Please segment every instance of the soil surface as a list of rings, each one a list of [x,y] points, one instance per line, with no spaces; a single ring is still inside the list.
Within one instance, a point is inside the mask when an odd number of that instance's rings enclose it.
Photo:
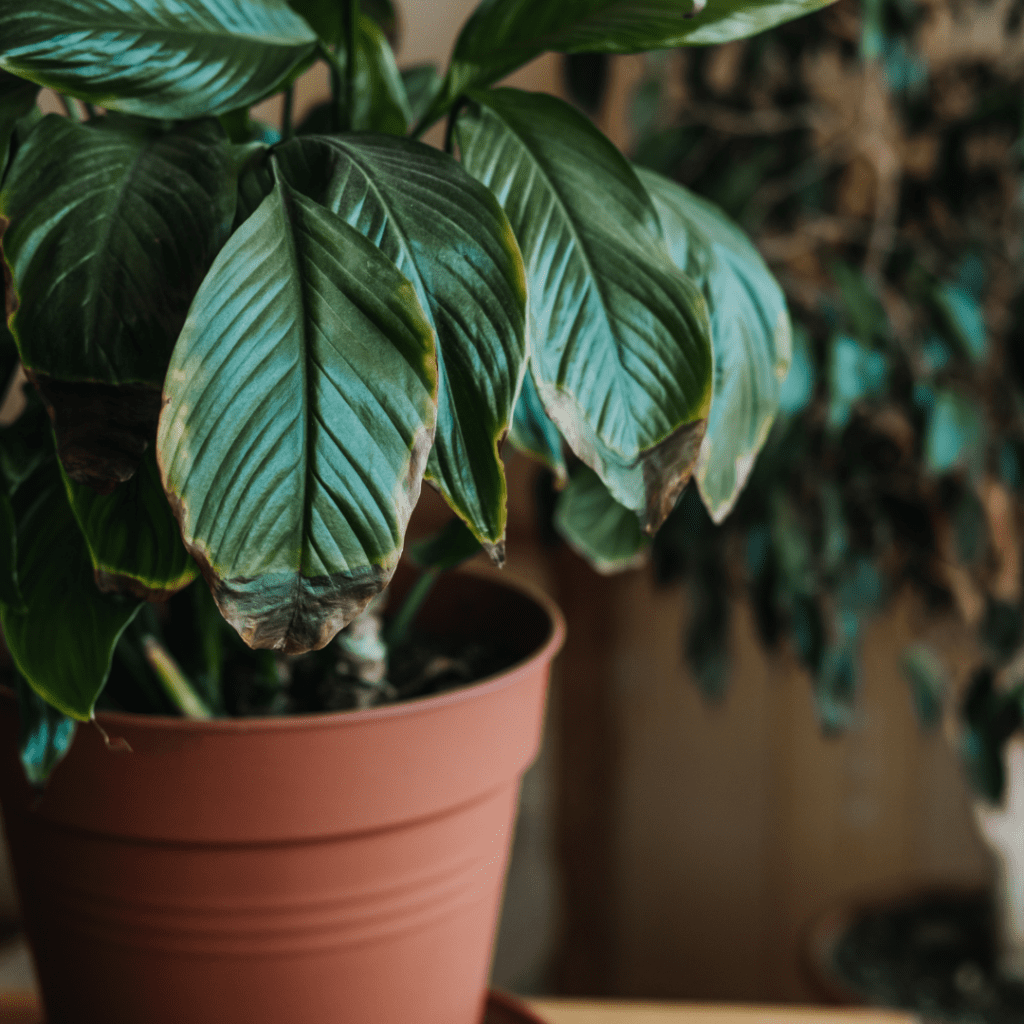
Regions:
[[[995,930],[992,908],[986,896],[962,894],[933,894],[863,912],[846,931],[834,949],[833,966],[839,978],[868,1004],[910,1010],[924,1015],[928,1021],[962,1024],[1021,1024],[1024,1020],[1024,985],[1001,977],[996,967]]]

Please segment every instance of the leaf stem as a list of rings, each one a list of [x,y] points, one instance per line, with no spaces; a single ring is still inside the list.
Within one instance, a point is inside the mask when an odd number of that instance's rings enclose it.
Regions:
[[[283,142],[293,138],[293,117],[294,95],[294,84],[285,91],[282,116],[282,125],[281,134]]]
[[[213,714],[197,693],[167,649],[153,635],[147,635],[142,639],[145,658],[163,686],[165,691],[177,708],[186,718],[197,719],[210,719]]]
[[[83,106],[88,119],[91,120],[97,116],[95,106],[91,103],[83,101]]]
[[[453,155],[453,138],[455,126],[459,115],[462,110],[468,103],[468,99],[464,96],[460,96],[452,106],[449,111],[446,126],[444,142],[444,151],[450,155]]]
[[[328,127],[329,132],[334,132],[340,130],[340,106],[342,99],[343,88],[340,64],[334,51],[326,46],[320,45],[320,55],[328,65],[330,77],[331,96],[330,115]]]
[[[384,632],[384,640],[390,652],[402,644],[405,640],[412,624],[440,574],[440,570],[432,568],[424,571],[419,577],[408,593],[399,611],[389,623]]]
[[[79,112],[72,99],[70,99],[63,94],[57,92],[57,96],[63,108],[68,119],[76,123],[82,121]]]
[[[356,40],[359,27],[360,7],[360,0],[343,0],[343,18],[345,35],[346,59],[344,89],[344,123],[341,128],[342,131],[352,131],[355,96],[356,60]]]

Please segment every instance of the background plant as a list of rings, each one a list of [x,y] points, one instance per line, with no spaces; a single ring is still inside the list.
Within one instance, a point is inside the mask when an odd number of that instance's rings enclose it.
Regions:
[[[653,543],[655,567],[663,581],[684,576],[693,613],[683,646],[700,684],[711,695],[721,695],[728,673],[729,609],[734,596],[748,593],[765,646],[788,642],[809,671],[822,727],[840,731],[856,721],[860,640],[865,619],[910,587],[936,612],[954,610],[975,634],[981,654],[961,706],[961,745],[972,779],[982,792],[995,799],[1002,789],[1001,744],[1021,725],[1021,524],[1024,309],[1021,267],[1024,42],[1020,3],[843,2],[823,14],[717,50],[652,54],[633,105],[637,162],[680,180],[715,201],[751,232],[783,287],[795,321],[793,366],[781,392],[782,412],[732,517],[716,527],[691,487]],[[936,652],[916,643],[907,649],[903,664],[922,722],[937,723],[945,701],[959,703]],[[606,561],[620,565],[645,556],[652,543],[637,532],[618,531]],[[556,511],[556,526],[583,552],[587,547]],[[576,72],[583,82],[594,82],[594,66]]]
[[[505,483],[499,448],[505,436],[564,474],[564,442],[582,468],[568,482],[565,516],[580,537],[618,517],[652,536],[696,467],[702,496],[719,515],[732,505],[772,420],[790,356],[789,322],[777,287],[743,235],[714,208],[659,175],[637,172],[581,113],[553,97],[490,86],[544,50],[623,52],[722,43],[822,7],[822,0],[724,0],[613,4],[606,0],[485,0],[459,33],[448,70],[398,69],[388,41],[395,13],[384,1],[284,0],[50,0],[27,9],[17,0],[0,0],[0,206],[7,306],[6,369],[20,362],[38,397],[1,438],[0,620],[22,687],[25,762],[40,779],[68,744],[71,719],[89,720],[97,702],[198,715],[282,710],[283,660],[325,648],[389,583],[424,477],[443,494],[458,523],[422,555],[436,571],[481,546],[500,564],[505,538]],[[379,637],[356,630],[323,656],[366,668],[355,681],[388,696]],[[330,69],[332,97],[294,126],[291,84],[316,60]],[[282,132],[252,121],[251,105],[284,91]],[[67,117],[40,116],[34,104],[41,85],[62,95]],[[447,155],[413,140],[447,115]],[[195,579],[202,573],[218,610],[254,654],[224,633]],[[183,605],[189,634],[174,647],[167,608]],[[250,678],[244,701],[226,683],[232,673]]]

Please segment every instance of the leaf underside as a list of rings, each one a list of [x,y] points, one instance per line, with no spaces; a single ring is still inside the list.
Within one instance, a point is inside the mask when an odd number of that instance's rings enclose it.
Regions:
[[[493,191],[505,208],[523,252],[529,286],[529,331],[534,344],[530,368],[543,406],[573,451],[597,472],[617,501],[640,515],[645,529],[653,533],[668,514],[690,475],[702,438],[711,395],[712,357],[706,306],[694,283],[669,260],[652,202],[629,164],[583,115],[554,97],[502,89],[479,94],[458,120],[458,141],[465,167]]]
[[[297,653],[323,646],[387,584],[397,563],[408,518],[417,499],[436,420],[436,358],[432,332],[411,285],[379,250],[334,214],[301,195],[279,178],[270,194],[226,244],[199,291],[170,363],[156,449],[164,486],[178,519],[185,544],[199,563],[221,611],[249,645]]]

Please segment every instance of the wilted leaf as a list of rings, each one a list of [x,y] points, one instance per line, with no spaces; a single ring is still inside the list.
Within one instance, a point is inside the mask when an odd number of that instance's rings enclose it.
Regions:
[[[395,569],[432,440],[436,414],[436,360],[433,333],[412,287],[388,258],[337,215],[304,197],[279,178],[272,192],[223,248],[197,295],[170,362],[156,447],[162,478],[180,523],[184,542],[199,563],[223,614],[250,646],[296,653],[322,647],[386,585]]]
[[[505,208],[527,265],[532,375],[545,409],[575,453],[597,472],[616,500],[641,516],[643,528],[652,534],[667,516],[692,473],[711,400],[712,357],[706,306],[695,285],[669,261],[651,199],[628,163],[582,114],[553,97],[504,89],[479,94],[457,122],[457,133],[464,166],[494,192]]]

